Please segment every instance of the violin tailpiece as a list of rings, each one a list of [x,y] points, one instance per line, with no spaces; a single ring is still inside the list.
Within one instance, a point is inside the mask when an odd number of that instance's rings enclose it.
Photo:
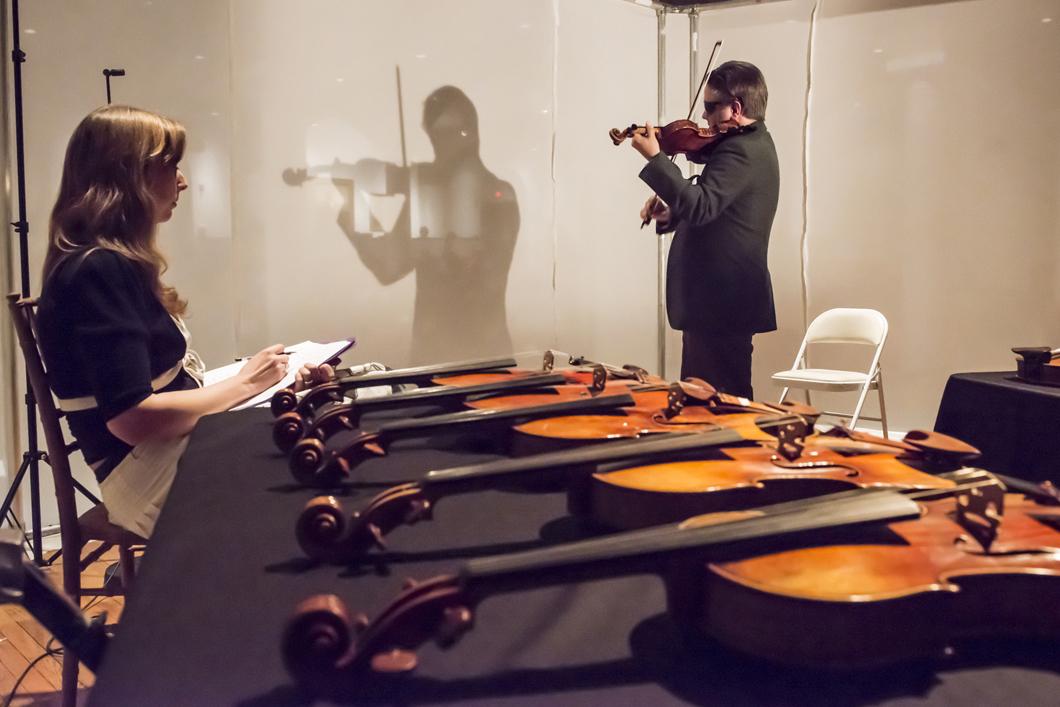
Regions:
[[[776,431],[778,440],[777,451],[779,455],[789,461],[795,461],[801,457],[804,446],[803,442],[807,432],[807,426],[803,423],[790,422],[779,426]]]
[[[1004,488],[998,483],[967,489],[959,492],[956,499],[956,521],[980,546],[984,554],[989,554],[992,546],[997,537],[999,527],[1002,521],[1004,510]]]
[[[680,385],[676,383],[670,386],[667,396],[667,405],[665,409],[661,411],[662,417],[667,420],[671,419],[679,415],[685,406],[686,398],[685,392]]]

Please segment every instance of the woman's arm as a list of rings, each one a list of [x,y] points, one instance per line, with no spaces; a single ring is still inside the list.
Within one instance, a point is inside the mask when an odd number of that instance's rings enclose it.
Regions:
[[[152,394],[134,406],[107,421],[107,429],[122,441],[134,446],[145,441],[180,437],[189,434],[201,417],[226,410],[279,382],[286,373],[288,358],[283,352],[283,345],[277,344],[264,349],[249,360],[236,376],[203,388]]]

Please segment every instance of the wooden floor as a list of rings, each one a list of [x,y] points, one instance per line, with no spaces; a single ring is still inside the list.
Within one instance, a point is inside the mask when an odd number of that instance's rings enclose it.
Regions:
[[[0,705],[11,691],[17,679],[34,659],[45,653],[51,635],[18,604],[5,604],[0,606]],[[61,674],[62,655],[45,658],[38,662],[22,681],[11,704],[15,706],[60,706]],[[81,602],[87,617],[94,617],[106,611],[108,625],[118,620],[124,605],[123,597],[84,597]],[[86,588],[102,587],[106,567],[118,560],[117,548],[112,548],[82,573],[82,585]],[[82,665],[79,672],[78,705],[86,704],[89,689],[94,681],[94,675]],[[61,557],[53,565],[45,568],[46,574],[61,588]],[[85,550],[86,554],[94,544],[90,543]],[[57,642],[52,642],[52,648],[59,648]]]

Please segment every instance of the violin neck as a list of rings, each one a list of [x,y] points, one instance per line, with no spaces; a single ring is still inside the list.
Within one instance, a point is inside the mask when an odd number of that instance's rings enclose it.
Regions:
[[[471,410],[422,418],[402,420],[381,425],[377,431],[383,438],[397,438],[416,435],[426,432],[484,426],[490,424],[516,425],[534,420],[566,415],[599,413],[606,412],[633,405],[635,401],[629,393],[603,395],[528,407]]]
[[[750,512],[753,516],[731,521],[697,526],[695,520],[562,545],[556,547],[470,561],[460,572],[466,586],[493,593],[563,583],[574,577],[583,579],[622,576],[662,569],[676,556],[705,561],[734,546],[758,542],[770,542],[796,535],[864,524],[883,523],[919,517],[920,509],[917,503],[894,489],[873,488],[856,490],[812,499],[763,507]]]
[[[341,378],[335,381],[345,390],[363,387],[401,383],[422,383],[439,376],[492,371],[514,367],[517,362],[512,358],[496,358],[434,364],[387,371],[365,373]]]
[[[438,402],[453,399],[469,399],[479,396],[531,389],[545,388],[565,384],[566,380],[561,374],[542,374],[540,375],[517,376],[510,379],[465,386],[438,385],[418,388],[388,395],[355,400],[344,404],[367,409],[386,409],[406,406],[412,403],[423,403]]]
[[[654,459],[672,459],[675,454],[708,450],[742,442],[743,438],[739,432],[726,428],[692,434],[676,434],[580,447],[571,449],[429,472],[422,482],[425,486],[432,486],[507,478],[535,477],[549,470],[577,471],[588,474],[609,463],[621,462],[626,465],[647,462]]]

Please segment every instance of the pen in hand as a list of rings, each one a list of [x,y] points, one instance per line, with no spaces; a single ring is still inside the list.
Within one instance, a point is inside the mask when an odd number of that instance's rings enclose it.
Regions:
[[[254,357],[251,355],[245,356],[237,357],[233,360],[236,362],[245,362],[249,360]],[[297,352],[293,350],[284,350],[280,352],[283,355],[291,355]]]

